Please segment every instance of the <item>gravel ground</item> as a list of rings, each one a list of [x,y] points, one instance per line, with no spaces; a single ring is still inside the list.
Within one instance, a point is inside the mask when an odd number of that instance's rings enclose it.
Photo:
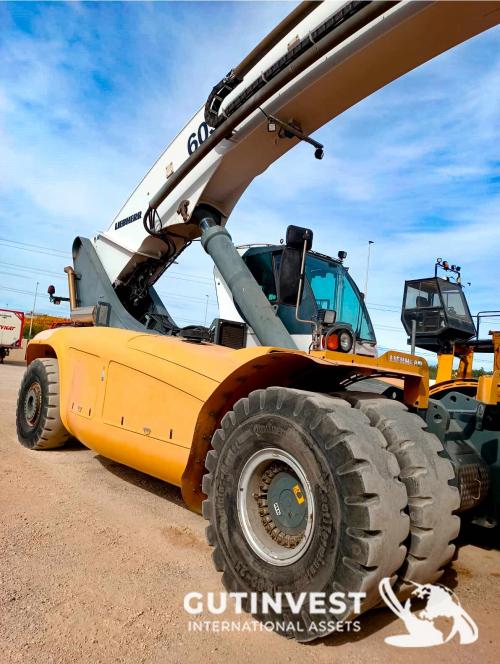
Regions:
[[[403,654],[407,663],[444,662],[498,662],[500,611],[500,552],[485,539],[461,546],[452,568],[443,582],[454,589],[479,628],[479,641],[466,647],[455,642],[434,648],[399,650],[384,643],[384,637],[404,632],[403,626],[389,610],[373,610],[363,617],[360,633],[341,634],[310,645],[300,645],[267,632],[194,633],[187,630],[189,617],[183,610],[183,596],[188,591],[222,591],[221,579],[213,567],[204,535],[204,520],[184,508],[177,489],[105,459],[76,443],[61,451],[31,452],[18,445],[15,430],[15,399],[24,367],[9,363],[0,367],[0,659],[1,663],[98,662],[208,662],[270,661],[277,663],[314,659],[315,663],[385,662]],[[224,619],[236,618],[226,613]]]

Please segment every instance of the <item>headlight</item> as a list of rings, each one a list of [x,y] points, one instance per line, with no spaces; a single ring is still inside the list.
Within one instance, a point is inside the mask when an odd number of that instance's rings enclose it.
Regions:
[[[352,337],[350,333],[346,330],[345,330],[339,334],[339,343],[340,347],[344,353],[348,353],[352,347]]]
[[[345,330],[339,333],[339,343],[340,349],[344,352],[348,353],[352,349],[353,343],[353,338],[349,331]]]

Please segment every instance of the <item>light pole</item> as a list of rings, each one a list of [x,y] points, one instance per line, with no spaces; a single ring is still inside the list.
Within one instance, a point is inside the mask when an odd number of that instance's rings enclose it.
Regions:
[[[365,300],[367,299],[369,271],[370,261],[371,246],[375,242],[370,240],[368,242],[368,248],[367,259],[366,270],[365,281],[364,296]]]
[[[206,328],[207,323],[208,309],[209,300],[209,296],[210,295],[206,294],[206,298],[205,313],[204,325]]]
[[[30,326],[29,330],[28,341],[30,341],[32,332],[33,320],[36,304],[39,283],[37,280],[34,298],[33,307],[31,315]]]

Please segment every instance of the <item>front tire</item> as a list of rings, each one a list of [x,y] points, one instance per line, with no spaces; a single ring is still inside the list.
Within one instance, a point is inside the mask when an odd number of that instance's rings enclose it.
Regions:
[[[398,479],[399,467],[380,432],[371,426],[366,416],[342,399],[273,386],[265,390],[257,390],[235,404],[234,409],[223,418],[221,428],[214,435],[206,461],[208,473],[203,477],[203,490],[208,496],[203,505],[203,514],[208,521],[207,540],[214,547],[213,558],[216,568],[223,573],[223,584],[229,592],[263,593],[290,592],[296,596],[302,592],[324,592],[327,599],[332,592],[366,592],[362,610],[366,610],[379,602],[378,585],[382,578],[389,577],[393,582],[406,554],[405,542],[409,531],[409,518],[404,512],[407,500],[404,486]],[[299,615],[293,615],[288,604],[282,613],[263,613],[260,606],[254,613],[259,620],[274,623],[276,630],[303,641],[312,640],[333,631],[331,615],[314,615],[304,605]],[[332,617],[346,622],[355,615],[348,600],[346,609]],[[281,627],[291,623],[299,626],[291,631]],[[249,611],[248,601],[242,605]]]
[[[450,460],[444,457],[443,446],[436,436],[428,432],[425,421],[415,413],[409,413],[407,407],[399,402],[365,393],[347,392],[346,397],[354,408],[358,409],[367,416],[372,426],[376,427],[386,439],[389,451],[395,455],[401,470],[400,478],[406,487],[408,498],[408,511],[410,519],[410,538],[407,544],[408,550],[403,566],[398,573],[399,578],[393,589],[402,600],[414,589],[414,583],[435,583],[442,575],[446,566],[452,559],[455,549],[453,541],[458,535],[460,527],[460,518],[454,513],[461,503],[458,488],[450,484],[454,479],[454,472]]]
[[[16,416],[16,423],[18,439],[21,444],[29,449],[38,450],[52,449],[61,447],[69,440],[70,436],[62,423],[60,416],[59,374],[58,361],[52,358],[35,359],[27,368],[22,380],[18,396]]]

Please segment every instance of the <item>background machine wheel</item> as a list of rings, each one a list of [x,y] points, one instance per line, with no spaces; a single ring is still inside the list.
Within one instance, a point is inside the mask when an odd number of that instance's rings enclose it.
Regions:
[[[203,505],[203,514],[208,520],[207,539],[214,548],[213,557],[217,569],[222,572],[224,586],[231,592],[285,592],[324,591],[327,597],[333,592],[365,592],[367,597],[361,609],[366,610],[378,602],[378,583],[384,576],[394,580],[406,554],[405,542],[409,532],[409,517],[404,511],[407,501],[406,489],[398,478],[399,466],[384,437],[360,410],[351,408],[345,400],[292,389],[273,387],[253,392],[236,403],[233,410],[223,418],[221,428],[215,433],[206,462],[208,473],[204,476],[203,489],[208,496]],[[255,616],[267,622],[300,624],[300,630],[288,634],[304,641],[323,636],[333,628],[316,624],[326,617],[310,614],[305,606],[297,617],[288,606],[281,615],[256,611]],[[334,620],[347,620],[354,615],[351,605],[342,614],[333,616]]]
[[[17,401],[16,422],[18,438],[22,445],[34,450],[51,449],[61,447],[69,440],[70,436],[62,423],[60,416],[59,373],[57,360],[52,358],[34,360],[27,368],[22,380]]]

